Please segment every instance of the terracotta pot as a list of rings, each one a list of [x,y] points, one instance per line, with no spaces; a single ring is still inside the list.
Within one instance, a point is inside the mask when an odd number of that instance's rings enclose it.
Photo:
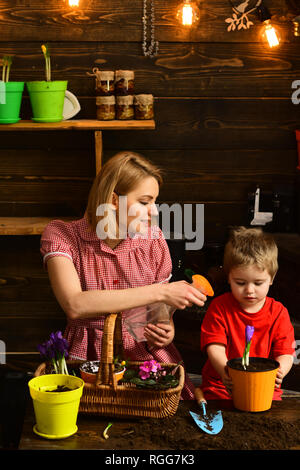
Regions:
[[[249,357],[249,365],[256,365],[259,363],[265,363],[265,370],[240,370],[241,364],[241,358],[229,360],[227,364],[228,368],[228,372],[233,382],[233,386],[232,395],[234,407],[240,410],[247,411],[258,412],[267,410],[271,408],[275,385],[275,380],[279,363],[272,359],[256,357]]]
[[[97,373],[87,372],[80,368],[80,374],[83,381],[87,383],[95,383],[96,379]],[[120,381],[122,379],[126,369],[125,367],[120,371],[114,373],[114,374],[117,380],[118,381]],[[90,361],[98,363],[100,361]]]

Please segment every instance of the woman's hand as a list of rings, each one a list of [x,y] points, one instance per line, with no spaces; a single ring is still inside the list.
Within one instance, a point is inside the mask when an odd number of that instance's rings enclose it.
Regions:
[[[158,323],[155,325],[150,323],[145,327],[144,331],[144,335],[149,345],[154,347],[161,348],[165,347],[170,344],[173,340],[174,336],[174,326],[172,321],[168,324],[164,323]]]
[[[197,289],[196,289],[190,284],[185,281],[178,281],[173,283],[163,284],[160,285],[163,290],[163,301],[169,305],[173,306],[177,309],[184,309],[189,306],[192,306],[192,303],[202,307],[207,299],[206,296]]]

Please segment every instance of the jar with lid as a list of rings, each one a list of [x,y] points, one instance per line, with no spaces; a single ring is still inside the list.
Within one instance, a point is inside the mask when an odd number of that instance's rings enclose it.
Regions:
[[[115,94],[118,95],[132,95],[134,90],[134,71],[126,70],[117,70],[115,73]]]
[[[129,120],[134,119],[134,113],[133,98],[132,94],[127,96],[117,96],[116,101],[116,118],[120,120]]]
[[[115,118],[116,107],[115,104],[115,96],[97,96],[96,98],[97,114],[97,119],[100,120],[114,120]]]
[[[96,95],[101,96],[107,96],[114,95],[114,85],[115,75],[114,71],[100,71],[98,70],[96,74]]]
[[[140,120],[142,120],[153,119],[154,115],[153,103],[154,101],[153,95],[149,94],[142,94],[138,95],[135,95],[134,97],[135,119]]]

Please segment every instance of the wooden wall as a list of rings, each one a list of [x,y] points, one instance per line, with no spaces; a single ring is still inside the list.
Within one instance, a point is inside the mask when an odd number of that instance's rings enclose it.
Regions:
[[[257,38],[260,24],[256,16],[250,16],[255,25],[248,30],[227,32],[225,20],[232,13],[229,1],[213,0],[200,3],[201,21],[197,29],[187,30],[177,24],[175,13],[180,0],[160,0],[155,2],[157,39],[160,43],[159,55],[152,59],[142,56],[142,0],[81,0],[81,10],[71,10],[62,0],[0,0],[0,55],[15,54],[10,80],[44,80],[44,62],[40,47],[42,43],[49,42],[51,47],[53,79],[69,79],[68,89],[78,96],[82,109],[77,118],[96,118],[94,79],[87,76],[94,66],[108,70],[135,69],[136,93],[154,93],[157,130],[109,132],[104,133],[104,159],[108,158],[118,150],[130,149],[141,152],[164,168],[166,175],[159,202],[205,203],[205,241],[224,241],[229,225],[247,223],[247,195],[258,185],[270,191],[279,183],[295,189],[297,156],[294,129],[300,126],[300,107],[291,103],[292,81],[300,78],[299,38],[293,37],[291,19],[295,14],[284,0],[267,1],[283,36],[283,44],[276,50],[266,49]],[[95,172],[92,132],[22,133],[0,133],[0,216],[82,216],[90,186]],[[42,268],[38,236],[1,236],[0,241],[0,338],[6,342],[7,351],[27,352],[36,350],[36,344],[47,337],[54,328],[64,328],[64,317],[51,292],[46,273]],[[30,118],[30,105],[25,92],[22,107],[22,118]],[[297,0],[288,4],[297,8]]]

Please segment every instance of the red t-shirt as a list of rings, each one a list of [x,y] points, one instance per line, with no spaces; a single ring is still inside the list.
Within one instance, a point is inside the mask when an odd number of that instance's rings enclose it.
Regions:
[[[267,296],[264,306],[257,313],[249,313],[243,310],[231,292],[222,295],[213,300],[210,305],[204,318],[201,329],[201,349],[205,349],[208,344],[215,343],[220,343],[226,345],[226,353],[228,360],[236,358],[242,357],[245,346],[245,328],[247,325],[254,326],[255,330],[251,341],[250,356],[255,357],[262,357],[275,359],[279,355],[287,354],[294,355],[294,330],[290,320],[288,311],[281,303]],[[231,399],[223,384],[219,375],[215,370],[208,359],[205,364],[202,371],[202,388],[206,399]],[[280,400],[282,392],[279,388],[275,388],[273,399]]]

